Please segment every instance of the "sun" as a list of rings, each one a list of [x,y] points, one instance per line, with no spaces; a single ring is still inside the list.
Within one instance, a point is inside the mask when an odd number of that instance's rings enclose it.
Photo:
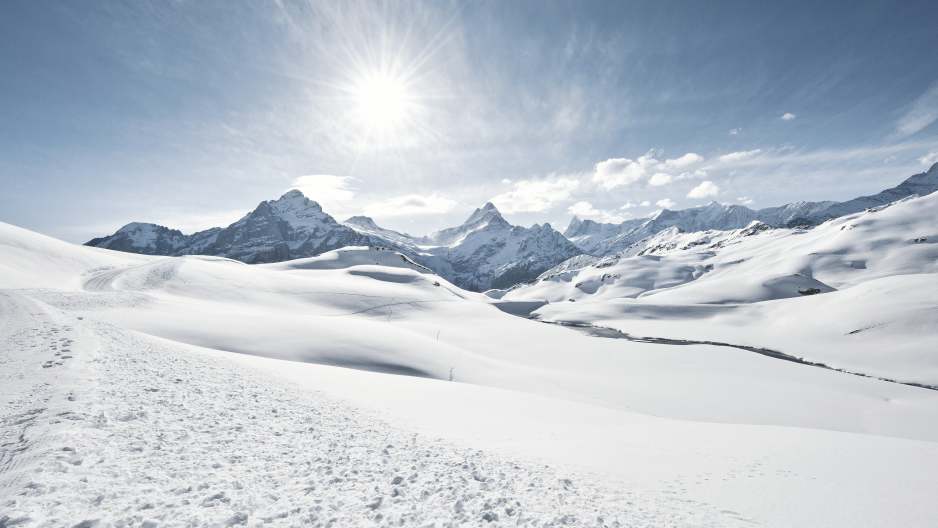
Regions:
[[[362,76],[360,80],[355,84],[352,94],[355,105],[356,119],[370,132],[385,133],[401,128],[411,116],[414,104],[414,98],[409,92],[407,82],[402,78],[386,72],[373,72]]]

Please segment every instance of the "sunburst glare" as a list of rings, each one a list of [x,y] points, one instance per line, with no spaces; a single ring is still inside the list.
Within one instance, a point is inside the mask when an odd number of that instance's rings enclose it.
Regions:
[[[374,133],[386,133],[404,125],[413,109],[415,101],[413,96],[409,93],[406,81],[400,77],[386,72],[374,72],[363,75],[352,90],[355,118],[367,131]]]

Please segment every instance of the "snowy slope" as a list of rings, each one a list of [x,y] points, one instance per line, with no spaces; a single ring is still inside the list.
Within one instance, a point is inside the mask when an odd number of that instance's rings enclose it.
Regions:
[[[513,289],[502,298],[509,301],[546,300],[555,303],[538,310],[537,315],[550,320],[584,322],[613,326],[634,335],[713,341],[768,348],[840,368],[901,380],[938,385],[938,358],[935,354],[938,300],[938,197],[937,193],[920,198],[909,198],[888,206],[831,220],[812,229],[767,229],[758,223],[741,230],[694,233],[662,232],[650,241],[641,255],[605,257],[544,274],[538,283]]]
[[[927,498],[938,486],[938,393],[781,361],[745,351],[716,346],[677,346],[594,338],[572,330],[511,316],[495,308],[486,296],[464,291],[393,251],[355,246],[296,261],[254,266],[219,257],[150,257],[70,245],[1,224],[0,259],[6,270],[26,270],[39,261],[49,265],[5,276],[0,298],[0,392],[6,405],[0,426],[0,520],[26,526],[114,524],[214,525],[381,524],[416,526],[452,521],[466,525],[707,526],[818,524],[827,526],[926,525],[938,512]]]

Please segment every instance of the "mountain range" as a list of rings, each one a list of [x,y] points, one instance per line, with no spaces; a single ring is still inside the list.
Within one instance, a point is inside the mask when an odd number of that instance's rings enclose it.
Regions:
[[[131,222],[111,235],[87,241],[86,245],[127,252],[155,255],[178,255],[199,254],[221,256],[249,263],[268,263],[313,256],[345,246],[375,246],[393,248],[463,288],[476,291],[507,287],[534,279],[543,272],[577,255],[606,256],[628,251],[635,254],[637,245],[663,231],[688,232],[741,229],[756,220],[771,227],[813,226],[830,219],[888,203],[911,195],[925,195],[938,190],[938,163],[927,171],[913,176],[897,186],[872,195],[841,202],[798,202],[759,210],[713,202],[704,206],[680,210],[660,210],[650,217],[628,220],[619,224],[602,223],[574,217],[563,234],[546,224],[523,227],[510,224],[491,202],[475,210],[462,224],[424,236],[415,236],[380,227],[372,218],[356,215],[343,222],[338,221],[298,190],[291,190],[275,200],[264,201],[239,220],[224,228],[213,228],[187,235],[178,230],[150,223]]]
[[[494,287],[505,287],[532,279],[558,263],[579,253],[579,249],[548,224],[525,227],[511,225],[490,202],[478,209],[461,225],[442,230],[427,237],[416,237],[380,227],[371,218],[356,215],[341,223],[322,210],[321,206],[297,190],[292,190],[277,199],[261,202],[254,210],[226,228],[213,228],[187,235],[177,230],[155,224],[136,222],[125,225],[112,235],[91,240],[85,245],[141,254],[174,256],[196,254],[221,256],[252,264],[276,262],[318,255],[345,246],[375,246],[392,248],[429,267],[457,285],[472,290],[483,290]]]
[[[602,223],[574,217],[563,234],[585,253],[594,256],[612,255],[628,250],[642,241],[662,231],[673,228],[680,232],[693,232],[709,230],[727,230],[740,229],[755,221],[774,227],[814,226],[828,220],[890,203],[912,195],[924,196],[938,190],[938,164],[934,164],[928,171],[913,175],[898,185],[875,194],[845,201],[795,202],[780,206],[754,210],[744,206],[724,204],[713,202],[703,206],[680,210],[663,209],[646,218],[630,219],[618,224]]]

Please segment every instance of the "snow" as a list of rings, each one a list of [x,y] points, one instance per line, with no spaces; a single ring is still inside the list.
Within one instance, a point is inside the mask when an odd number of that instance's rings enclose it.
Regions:
[[[662,231],[671,230],[681,233],[691,233],[708,230],[724,231],[738,229],[756,221],[775,227],[784,227],[794,225],[817,225],[829,219],[861,212],[867,209],[883,206],[908,197],[925,196],[938,190],[938,164],[934,164],[928,171],[911,176],[898,185],[871,196],[865,196],[842,202],[823,201],[819,202],[808,202],[802,201],[758,210],[754,210],[738,205],[721,204],[713,202],[703,206],[674,211],[663,209],[646,219],[633,219],[617,224],[605,224],[573,218],[565,233],[567,237],[589,255],[604,256],[631,250],[636,253],[649,245],[646,239],[652,238]]]
[[[437,232],[430,238],[412,236],[379,227],[371,218],[360,216],[350,218],[341,224],[322,210],[321,206],[295,189],[277,199],[261,202],[254,210],[224,229],[215,228],[189,235],[154,224],[132,223],[112,235],[91,240],[86,245],[137,253],[173,256],[200,254],[221,256],[253,264],[285,261],[313,256],[350,246],[371,246],[398,250],[414,262],[431,268],[462,287],[480,291],[493,286],[502,286],[532,279],[545,270],[578,252],[576,246],[546,224],[526,228],[509,224],[491,202],[479,208],[462,225]]]
[[[496,308],[539,307],[515,288],[500,300],[461,289],[393,252],[355,246],[296,261],[253,266],[218,257],[150,257],[75,246],[0,223],[0,403],[0,523],[25,526],[158,525],[653,526],[883,526],[927,526],[938,514],[938,392],[774,359],[726,346],[643,343],[593,337],[572,329],[521,318]],[[536,310],[544,319],[579,320],[677,338],[705,330],[764,346],[804,346],[807,353],[863,357],[853,367],[930,372],[925,341],[934,322],[934,244],[909,241],[932,233],[934,204],[931,197],[825,224],[812,231],[774,230],[735,237],[702,257],[670,248],[655,257],[625,257],[606,269],[635,277],[633,285],[603,284],[576,302],[554,302]],[[757,260],[749,271],[769,278],[789,276],[793,259],[833,292],[763,301],[758,277],[746,277],[734,295],[749,295],[750,302],[717,304],[735,275],[722,269],[745,253]],[[642,274],[638,261],[673,270],[708,263],[714,268],[688,280],[679,270]],[[812,322],[802,338],[771,325],[785,316]],[[682,303],[675,292],[724,276],[691,294],[714,302]],[[633,299],[603,293],[610,287],[648,289]],[[841,337],[839,327],[877,324],[883,316],[891,322]],[[862,258],[866,269],[841,265]],[[834,325],[817,316],[830,311]]]
[[[539,299],[553,302],[535,313],[544,320],[593,323],[613,327],[634,335],[717,341],[768,348],[840,368],[903,381],[938,385],[938,360],[934,330],[938,325],[938,244],[932,243],[938,219],[938,193],[831,220],[810,230],[787,229],[665,234],[648,247],[653,254],[605,258],[582,266],[545,273],[539,283],[510,290],[502,299],[514,301]]]

